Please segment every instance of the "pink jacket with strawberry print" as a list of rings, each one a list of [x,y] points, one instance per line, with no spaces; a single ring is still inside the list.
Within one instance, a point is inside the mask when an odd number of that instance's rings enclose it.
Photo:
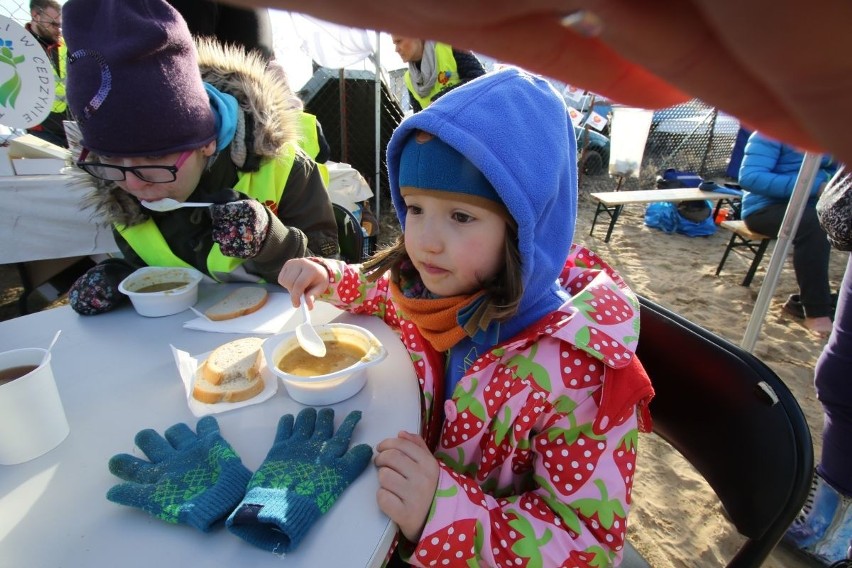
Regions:
[[[496,346],[472,364],[450,397],[444,402],[444,354],[436,352],[392,302],[386,276],[373,283],[365,281],[358,267],[327,259],[313,259],[327,267],[331,286],[321,298],[353,313],[376,315],[398,331],[414,363],[422,392],[423,434],[442,467],[431,511],[419,543],[404,543],[412,564],[422,566],[492,566],[569,567],[618,565],[624,543],[636,455],[637,430],[648,426],[647,403],[654,392],[634,353],[639,329],[638,301],[619,276],[593,253],[574,244],[559,280],[570,298],[561,308],[506,342]]]

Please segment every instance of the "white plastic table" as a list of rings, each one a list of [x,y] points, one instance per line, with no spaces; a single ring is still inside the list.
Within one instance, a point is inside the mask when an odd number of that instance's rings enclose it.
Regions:
[[[112,253],[118,250],[110,228],[99,225],[91,219],[92,211],[81,209],[81,200],[89,188],[68,185],[70,177],[65,175],[0,176],[0,264],[23,262]]]
[[[372,463],[344,493],[332,509],[315,524],[296,550],[283,558],[254,547],[228,532],[221,524],[208,534],[185,526],[167,524],[136,509],[111,503],[104,497],[108,489],[120,480],[107,471],[109,457],[120,452],[139,453],[132,444],[136,432],[149,427],[161,432],[179,421],[195,427],[197,418],[190,413],[169,344],[195,355],[240,336],[183,329],[182,323],[194,317],[190,311],[163,318],[143,318],[128,305],[114,312],[90,317],[77,316],[68,306],[0,322],[0,350],[37,346],[46,347],[57,329],[63,332],[53,351],[53,370],[70,426],[70,434],[57,448],[28,463],[0,467],[0,568],[32,568],[68,566],[162,568],[192,566],[291,566],[308,567],[381,565],[397,528],[376,506],[377,474]],[[352,409],[364,412],[351,442],[374,445],[402,429],[417,432],[420,424],[419,390],[410,359],[397,335],[378,318],[348,315],[320,302],[312,315],[317,324],[335,319],[358,324],[370,329],[386,346],[390,356],[381,364],[368,370],[368,384],[352,398],[334,405],[336,425]],[[287,413],[296,414],[303,406],[289,398],[282,384],[269,401],[216,415],[223,435],[253,472],[258,468],[272,444],[279,416]],[[302,320],[296,314],[286,326],[291,329]],[[211,288],[201,287],[202,300]]]

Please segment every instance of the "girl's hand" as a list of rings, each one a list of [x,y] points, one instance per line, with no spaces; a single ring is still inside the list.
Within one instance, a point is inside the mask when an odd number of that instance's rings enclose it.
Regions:
[[[438,463],[420,436],[403,431],[395,438],[388,438],[377,445],[378,454],[374,461],[378,469],[378,476],[380,487],[377,493],[377,502],[381,510],[397,524],[405,537],[410,541],[415,543],[419,541],[437,486],[440,470]]]
[[[278,277],[278,283],[289,290],[293,307],[299,307],[302,294],[306,297],[309,309],[313,309],[315,297],[325,292],[329,284],[328,273],[324,267],[306,258],[289,259],[282,268]]]

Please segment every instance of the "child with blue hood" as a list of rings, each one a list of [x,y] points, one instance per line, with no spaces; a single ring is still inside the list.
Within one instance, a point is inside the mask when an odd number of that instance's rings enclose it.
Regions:
[[[647,408],[654,391],[635,353],[639,328],[638,301],[621,278],[593,253],[572,243],[577,207],[576,145],[561,98],[546,81],[512,68],[472,80],[401,123],[391,138],[387,154],[392,200],[404,232],[395,245],[378,253],[362,266],[317,258],[290,259],[280,272],[279,283],[290,290],[295,305],[303,292],[312,306],[314,297],[355,313],[376,315],[397,330],[414,363],[422,393],[423,417],[420,434],[404,432],[377,445],[378,507],[400,526],[399,556],[413,565],[562,565],[617,566],[622,556],[635,467],[637,432],[651,428]]]

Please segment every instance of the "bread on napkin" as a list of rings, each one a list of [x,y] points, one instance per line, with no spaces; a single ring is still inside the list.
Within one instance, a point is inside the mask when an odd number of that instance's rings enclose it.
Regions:
[[[228,342],[214,349],[199,369],[193,387],[192,396],[201,402],[209,404],[221,402],[238,402],[250,399],[263,391],[264,383],[261,373],[263,358],[261,347],[263,339],[255,337],[249,337]]]
[[[268,293],[265,288],[254,286],[245,286],[237,289],[221,300],[206,310],[205,314],[208,319],[215,321],[221,321],[231,319],[256,312],[265,305],[268,299]]]

